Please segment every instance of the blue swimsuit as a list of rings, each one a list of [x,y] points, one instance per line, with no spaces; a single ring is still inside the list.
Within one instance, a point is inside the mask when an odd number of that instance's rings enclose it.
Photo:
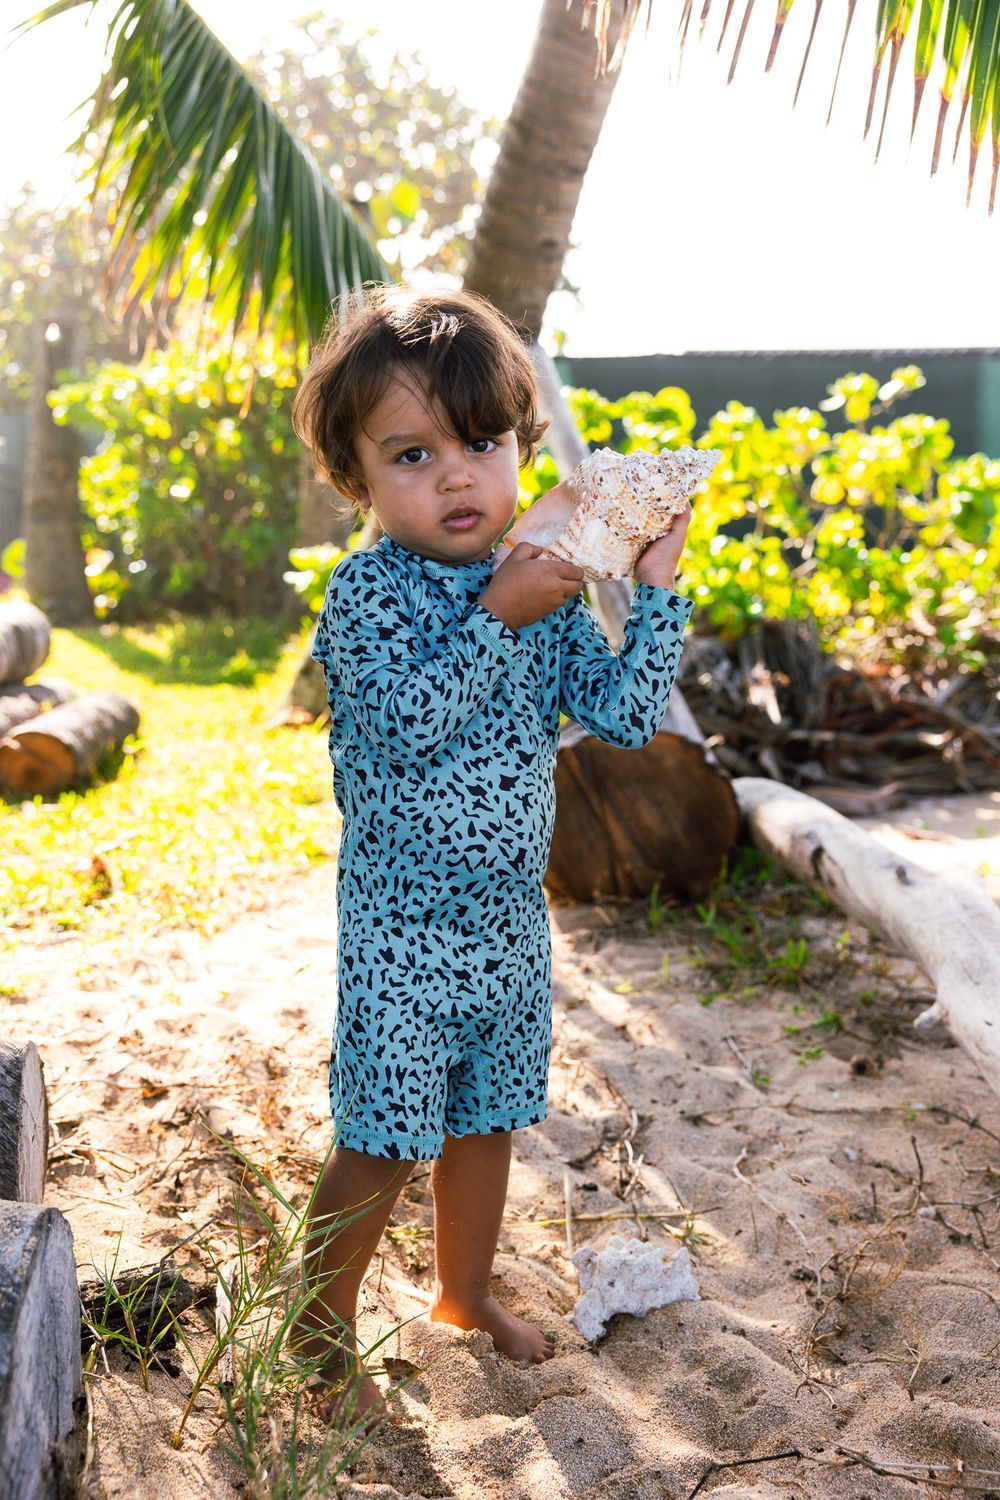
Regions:
[[[445,1136],[509,1130],[545,1120],[551,1036],[551,937],[543,885],[555,815],[554,774],[561,711],[599,738],[622,748],[639,748],[653,739],[665,712],[694,602],[666,588],[636,582],[631,612],[617,656],[579,593],[541,620],[515,631],[476,602],[492,577],[492,558],[457,565],[426,558],[385,535],[372,548],[352,552],[333,570],[311,653],[324,666],[332,717],[329,744],[342,827],[337,874],[337,1008],[329,1076],[331,1105],[340,1145],[381,1157],[416,1160],[440,1157]]]

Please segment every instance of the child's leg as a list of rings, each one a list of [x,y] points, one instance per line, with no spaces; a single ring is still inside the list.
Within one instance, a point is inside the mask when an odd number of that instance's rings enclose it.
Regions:
[[[302,1266],[310,1290],[317,1288],[317,1294],[299,1314],[288,1336],[297,1354],[313,1359],[330,1356],[325,1371],[333,1382],[353,1368],[363,1377],[356,1391],[356,1421],[382,1398],[357,1356],[356,1313],[359,1289],[397,1198],[416,1163],[374,1156],[339,1146],[333,1149],[318,1186],[307,1231],[308,1238]],[[353,1214],[363,1205],[364,1211],[339,1230],[330,1229],[341,1216]],[[333,1340],[342,1341],[344,1349],[339,1358]],[[338,1319],[349,1325],[349,1333],[343,1330]]]
[[[431,1176],[434,1199],[436,1277],[430,1319],[452,1323],[464,1329],[480,1328],[490,1333],[497,1348],[511,1358],[541,1362],[555,1354],[555,1344],[541,1330],[508,1312],[490,1295],[489,1284],[506,1197],[511,1151],[511,1131],[445,1138],[442,1156],[433,1162]]]

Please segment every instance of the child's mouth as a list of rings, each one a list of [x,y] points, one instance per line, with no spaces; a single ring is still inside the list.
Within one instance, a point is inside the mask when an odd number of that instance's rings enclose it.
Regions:
[[[469,512],[445,519],[443,524],[449,529],[458,531],[469,529],[477,523],[480,518],[477,512]]]

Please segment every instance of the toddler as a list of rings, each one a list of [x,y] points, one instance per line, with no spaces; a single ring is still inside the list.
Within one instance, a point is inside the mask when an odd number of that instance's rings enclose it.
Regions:
[[[519,469],[531,461],[545,426],[538,419],[533,368],[516,331],[487,301],[468,293],[377,288],[351,297],[317,349],[294,402],[294,425],[323,476],[361,512],[373,511],[384,533],[376,545],[345,556],[331,575],[311,654],[324,666],[332,717],[329,746],[342,829],[337,872],[337,998],[329,1082],[336,1141],[314,1195],[314,1218],[332,1227],[304,1261],[317,1294],[294,1328],[296,1346],[309,1359],[337,1344],[323,1377],[370,1424],[388,1414],[358,1354],[355,1318],[359,1287],[412,1164],[431,1159],[436,1264],[429,1318],[490,1333],[497,1349],[513,1359],[540,1362],[556,1352],[550,1335],[501,1306],[490,1293],[490,1278],[507,1191],[512,1131],[545,1120],[551,1039],[551,944],[543,881],[551,843],[560,711],[611,745],[637,749],[653,739],[666,709],[693,603],[672,590],[690,507],[636,564],[632,611],[617,655],[582,597],[583,571],[524,542],[493,573],[494,546],[515,517]]]

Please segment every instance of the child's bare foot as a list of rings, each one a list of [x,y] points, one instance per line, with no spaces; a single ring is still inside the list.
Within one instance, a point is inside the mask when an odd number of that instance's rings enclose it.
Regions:
[[[315,1381],[308,1389],[317,1415],[327,1425],[354,1428],[362,1426],[366,1435],[382,1422],[400,1426],[400,1419],[390,1413],[383,1396],[358,1354],[355,1339],[353,1348],[332,1350],[328,1339],[314,1337],[297,1340],[292,1357],[305,1361],[322,1361],[316,1370]]]
[[[346,1378],[337,1376],[324,1369],[321,1386],[313,1392],[316,1413],[320,1420],[328,1425],[362,1430],[366,1436],[383,1423],[400,1426],[400,1419],[390,1413],[384,1397],[364,1366],[360,1365]]]
[[[461,1302],[447,1297],[438,1297],[430,1304],[429,1320],[447,1322],[466,1330],[477,1329],[488,1332],[492,1337],[496,1348],[513,1360],[541,1363],[555,1355],[555,1343],[538,1328],[507,1311],[494,1297],[488,1295],[482,1299]]]

